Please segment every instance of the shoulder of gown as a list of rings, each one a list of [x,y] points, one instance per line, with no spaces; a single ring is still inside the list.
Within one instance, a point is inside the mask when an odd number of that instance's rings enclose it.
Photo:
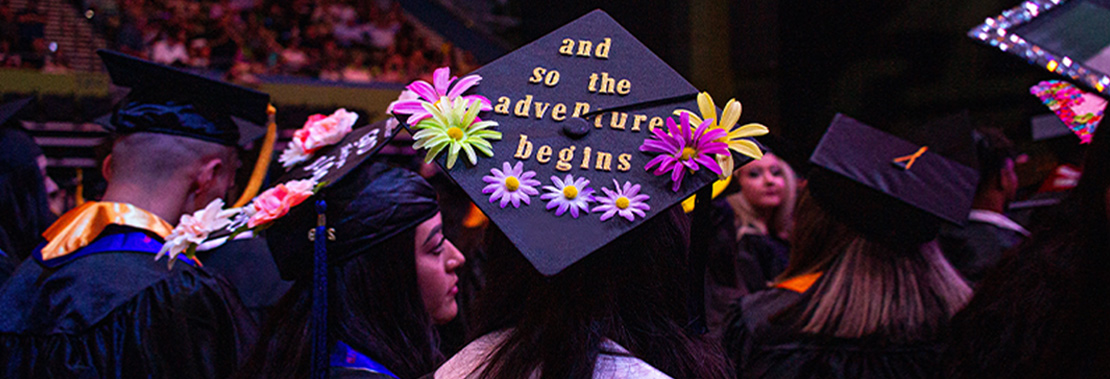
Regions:
[[[165,261],[155,261],[151,254],[130,252],[104,252],[86,256],[54,269],[46,269],[36,261],[29,260],[19,267],[6,285],[0,288],[0,376],[22,377],[78,376],[83,375],[137,377],[156,376],[221,377],[230,375],[255,339],[255,327],[237,295],[224,279],[203,269],[179,262],[168,270]]]

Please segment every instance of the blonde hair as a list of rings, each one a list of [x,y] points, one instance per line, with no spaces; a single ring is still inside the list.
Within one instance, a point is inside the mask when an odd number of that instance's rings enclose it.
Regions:
[[[793,238],[790,264],[777,281],[809,273],[823,272],[823,276],[802,302],[796,305],[801,312],[802,332],[841,338],[856,338],[878,336],[894,342],[920,341],[937,337],[953,314],[963,307],[971,297],[972,290],[945,259],[935,240],[919,244],[876,240],[851,228],[820,208],[806,191],[799,204],[799,226]]]
[[[726,200],[735,213],[734,226],[737,230],[737,236],[738,240],[746,234],[772,234],[785,240],[789,237],[793,224],[793,216],[797,194],[797,179],[795,173],[787,162],[768,152],[765,156],[771,156],[776,158],[778,163],[777,167],[781,170],[784,180],[782,203],[775,208],[768,223],[761,219],[741,191],[737,192],[726,197]],[[739,176],[743,166],[733,172],[734,181],[739,185]]]

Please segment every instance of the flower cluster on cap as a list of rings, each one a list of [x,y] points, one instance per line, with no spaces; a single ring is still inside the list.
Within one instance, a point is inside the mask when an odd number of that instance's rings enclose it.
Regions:
[[[550,176],[552,184],[542,187],[545,192],[539,197],[547,202],[546,210],[555,210],[555,216],[559,217],[568,212],[576,219],[583,214],[603,212],[599,220],[605,221],[617,214],[629,221],[634,221],[636,216],[643,218],[650,209],[646,202],[651,198],[646,194],[639,193],[640,185],[627,182],[622,186],[614,179],[615,189],[601,188],[606,196],[600,197],[595,195],[595,189],[589,187],[591,181],[584,177],[567,174],[562,180],[557,176]],[[536,188],[542,184],[535,178],[537,172],[524,169],[522,161],[512,165],[508,162],[503,162],[501,169],[492,168],[489,175],[484,176],[482,180],[487,183],[481,192],[490,195],[489,203],[499,202],[502,210],[511,204],[515,208],[519,208],[521,204],[530,205],[530,197],[539,194]],[[590,208],[591,203],[600,203],[597,207]]]
[[[488,157],[494,156],[490,141],[496,141],[502,139],[502,133],[491,128],[498,126],[497,122],[480,120],[479,112],[492,110],[492,103],[486,98],[479,95],[462,95],[468,90],[478,84],[482,78],[477,75],[469,75],[462,78],[451,77],[449,68],[445,67],[436,70],[433,75],[434,85],[423,81],[416,81],[407,86],[397,101],[390,104],[388,111],[400,115],[409,115],[405,123],[416,131],[413,136],[415,149],[427,149],[425,160],[429,164],[442,152],[447,151],[447,169],[453,168],[460,152],[464,152],[468,162],[472,165],[477,163],[477,151]]]
[[[197,246],[209,239],[212,234],[222,230],[230,232],[226,237],[230,239],[241,233],[251,230],[261,230],[319,191],[321,184],[309,178],[281,183],[259,194],[243,207],[223,209],[225,202],[221,199],[215,199],[203,209],[190,214],[183,215],[164,243],[155,260],[168,256],[171,269],[178,255],[183,253],[199,263],[195,256]],[[314,153],[322,148],[339,142],[350,132],[358,117],[355,113],[339,109],[329,116],[317,115],[310,116],[304,127],[297,131],[279,160],[287,169],[301,162],[307,161]]]
[[[358,118],[357,114],[342,108],[327,116],[320,114],[310,116],[303,127],[295,132],[292,140],[286,147],[278,159],[282,166],[288,170],[295,165],[305,161],[321,148],[338,143],[350,132]]]
[[[755,159],[761,159],[763,153],[756,144],[748,140],[748,138],[766,135],[769,131],[766,126],[756,123],[750,123],[739,127],[735,127],[741,115],[742,107],[740,103],[734,99],[730,99],[724,107],[720,119],[718,120],[716,108],[711,96],[706,92],[701,92],[697,97],[697,101],[701,115],[699,116],[691,111],[683,109],[675,110],[674,114],[678,116],[685,114],[689,115],[691,125],[699,125],[709,120],[709,130],[724,130],[726,135],[714,141],[727,143],[728,149]],[[727,152],[714,155],[720,167],[719,179],[723,180],[732,174],[734,167],[734,161],[731,154]]]

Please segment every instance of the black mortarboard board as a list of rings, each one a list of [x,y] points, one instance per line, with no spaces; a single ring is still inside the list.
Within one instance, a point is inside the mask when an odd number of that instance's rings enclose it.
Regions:
[[[419,176],[408,170],[393,168],[383,164],[366,162],[388,143],[392,135],[384,120],[354,130],[338,143],[320,150],[309,160],[293,167],[274,183],[313,178],[324,187],[314,197],[326,198],[328,227],[334,230],[335,240],[327,239],[328,262],[334,264],[374,249],[379,243],[432,217],[438,212],[435,190]],[[283,278],[287,280],[302,278],[311,273],[313,265],[313,242],[308,239],[308,233],[317,225],[316,210],[311,201],[305,201],[274,222],[266,232],[271,251]]]
[[[826,210],[839,216],[863,232],[881,237],[923,242],[933,238],[941,222],[963,225],[966,221],[978,179],[978,170],[942,155],[939,148],[948,140],[967,141],[966,149],[974,154],[974,149],[970,143],[971,130],[931,133],[939,143],[937,148],[910,142],[873,128],[842,114],[837,114],[809,160],[818,168],[810,178],[809,187],[813,195]]]
[[[482,156],[473,167],[464,160],[445,170],[503,232],[541,274],[554,275],[718,179],[714,173],[704,168],[686,175],[678,191],[672,191],[671,175],[656,176],[644,168],[655,155],[638,150],[651,135],[649,125],[666,129],[664,121],[677,109],[699,110],[695,97],[700,92],[603,11],[596,10],[474,71],[483,79],[469,94],[483,95],[493,103],[493,110],[479,114],[482,120],[495,121],[503,139],[492,142],[493,157]],[[558,208],[549,210],[543,187],[556,185],[552,177],[562,180],[568,175],[588,179],[595,198],[605,197],[602,187],[614,192],[618,187],[639,185],[639,193],[649,195],[647,213],[629,220],[616,216],[601,222],[602,212],[591,212],[574,217],[568,212],[557,216]],[[482,190],[490,184],[483,180],[494,169],[501,170],[506,163],[513,167],[521,162],[523,172],[534,171],[538,183],[528,205],[503,207]],[[734,154],[737,168],[751,159]],[[445,168],[445,156],[436,160]]]
[[[114,84],[132,89],[130,93],[117,105],[106,127],[118,134],[128,134],[136,132],[150,132],[183,136],[230,146],[239,146],[241,139],[240,126],[231,117],[237,117],[256,125],[264,125],[267,121],[268,94],[201,76],[108,50],[98,50]]]
[[[1032,117],[1030,123],[1032,141],[1042,141],[1059,137],[1069,136],[1073,134],[1066,124],[1053,114],[1046,114]]]
[[[1032,64],[1083,84],[1105,95],[1110,94],[1110,8],[1110,2],[1103,0],[1030,0],[985,21],[968,32],[968,36],[1021,58]]]
[[[24,108],[33,98],[31,97],[11,101],[0,105],[0,126],[4,125]]]

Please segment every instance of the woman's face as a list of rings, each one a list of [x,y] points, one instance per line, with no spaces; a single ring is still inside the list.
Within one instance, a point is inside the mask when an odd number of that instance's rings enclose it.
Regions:
[[[741,192],[750,205],[757,210],[771,209],[781,205],[785,197],[785,173],[778,158],[771,154],[765,154],[761,160],[756,160],[742,167],[738,171],[739,181]]]
[[[458,312],[458,308],[455,297],[458,292],[456,269],[464,264],[465,258],[442,234],[442,220],[441,215],[437,213],[434,217],[417,226],[415,236],[415,256],[417,280],[425,307],[435,324],[440,325],[444,324],[455,318]]]

